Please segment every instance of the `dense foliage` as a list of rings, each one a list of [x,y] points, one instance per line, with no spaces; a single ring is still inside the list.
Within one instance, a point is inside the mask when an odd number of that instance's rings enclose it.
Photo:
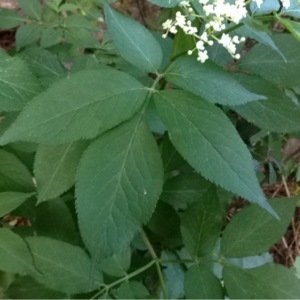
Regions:
[[[275,263],[268,251],[285,233],[297,205],[297,197],[266,199],[260,183],[273,182],[290,174],[299,174],[298,165],[283,165],[281,149],[284,139],[300,134],[300,24],[300,4],[298,0],[285,1],[204,1],[150,0],[161,8],[160,17],[150,26],[146,26],[115,10],[110,3],[98,0],[18,0],[22,12],[0,9],[0,29],[16,28],[16,47],[8,52],[0,51],[0,215],[1,219],[0,244],[1,289],[3,297],[37,299],[171,298],[232,299],[239,298],[298,299],[300,295],[300,263],[291,269]],[[237,2],[247,15],[240,20],[231,14],[218,21],[204,6],[214,2],[213,9],[226,2],[232,10]],[[227,224],[226,211],[234,196],[244,198],[250,203]],[[275,32],[273,24],[281,24],[282,30]],[[15,225],[22,216],[23,227]]]

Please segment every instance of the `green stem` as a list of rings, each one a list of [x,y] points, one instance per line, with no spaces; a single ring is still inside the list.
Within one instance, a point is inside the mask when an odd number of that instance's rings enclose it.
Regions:
[[[148,238],[146,234],[142,229],[141,231],[141,236],[149,251],[152,258],[155,263],[157,270],[158,275],[162,290],[164,298],[165,299],[169,299],[167,290],[165,282],[160,265],[159,260]]]
[[[92,296],[90,299],[97,299],[100,295],[114,287],[124,282],[125,281],[127,281],[145,271],[155,264],[155,261],[153,260],[146,265],[138,269],[131,273],[124,276],[124,277],[117,280],[111,283],[112,284],[105,285],[105,287]]]

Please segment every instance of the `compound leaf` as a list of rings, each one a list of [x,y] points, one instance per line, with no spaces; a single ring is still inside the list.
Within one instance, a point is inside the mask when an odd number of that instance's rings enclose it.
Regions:
[[[162,51],[159,44],[152,34],[144,27],[139,23],[129,18],[124,16],[110,8],[108,4],[105,7],[105,12],[106,20],[110,34],[117,49],[124,58],[135,66],[145,71],[149,72],[156,73],[162,62]]]
[[[284,266],[272,263],[269,263],[257,268],[243,269],[232,266],[225,266],[223,270],[223,276],[227,292],[230,299],[299,299],[300,291],[300,280],[295,275],[293,271]]]
[[[295,207],[295,200],[286,198],[282,198],[280,199],[271,199],[270,203],[281,219],[279,220],[275,218],[260,207],[254,204],[252,204],[244,209],[235,216],[225,229],[221,244],[221,255],[228,257],[240,257],[257,255],[266,251],[283,236],[292,218]]]
[[[157,146],[151,133],[139,114],[131,120],[103,134],[89,146],[84,155],[79,167],[76,190],[79,225],[83,239],[95,260],[112,255],[125,250],[131,240],[142,224],[148,221],[155,208],[163,183],[163,167]]]
[[[182,216],[181,229],[184,245],[192,257],[202,257],[211,252],[220,234],[222,223],[222,211],[215,189],[211,189],[203,195],[201,199],[189,206]]]
[[[17,140],[50,143],[66,143],[85,138],[92,138],[100,133],[113,127],[129,118],[140,108],[143,103],[147,93],[146,89],[134,78],[122,72],[107,68],[101,70],[89,70],[76,73],[53,84],[46,92],[41,94],[28,104],[15,122],[0,139],[0,144],[5,144]]]
[[[86,142],[79,141],[73,143],[53,146],[45,145],[39,145],[36,153],[34,171],[37,184],[38,196],[38,203],[57,197],[70,188],[75,183],[75,175],[81,156],[87,145]]]
[[[37,268],[42,274],[34,277],[36,280],[51,289],[67,293],[83,293],[88,292],[98,287],[102,281],[102,277],[101,273],[97,273],[94,277],[94,281],[90,282],[91,261],[87,254],[79,247],[60,241],[44,237],[28,237],[26,240],[33,256],[34,262]]]
[[[250,153],[233,126],[220,109],[196,96],[184,91],[169,90],[155,94],[155,100],[159,113],[169,132],[170,139],[181,155],[186,158],[191,165],[206,178],[224,188],[253,202],[257,203],[274,214],[274,212],[266,200],[261,190],[256,177],[252,160]]]
[[[258,93],[262,93],[267,96],[267,100],[251,102],[243,105],[234,106],[231,108],[241,115],[245,119],[263,129],[270,130],[276,132],[291,132],[300,131],[300,124],[299,120],[300,116],[300,106],[296,104],[280,90],[274,85],[267,81],[257,76],[238,74],[236,77],[244,86],[253,91]]]
[[[187,299],[223,299],[223,290],[221,284],[219,280],[205,265],[202,264],[200,265],[190,267],[186,273],[185,278],[185,290]]]
[[[207,101],[227,105],[234,105],[243,104],[252,101],[264,99],[266,97],[249,91],[234,79],[233,75],[223,69],[210,61],[203,64],[196,62],[194,57],[181,57],[176,59],[166,72],[166,79],[172,83],[186,90],[194,93],[202,97]]]
[[[17,111],[21,110],[28,101],[41,92],[41,87],[39,83],[37,78],[30,72],[27,66],[23,60],[19,57],[8,57],[0,60],[0,111]]]

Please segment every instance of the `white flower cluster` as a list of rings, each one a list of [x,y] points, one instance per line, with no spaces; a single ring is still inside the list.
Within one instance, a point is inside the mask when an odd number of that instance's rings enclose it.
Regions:
[[[223,32],[229,23],[238,24],[242,19],[246,17],[247,13],[246,5],[250,1],[241,0],[237,0],[233,3],[225,0],[193,0],[199,2],[202,6],[204,15],[200,15],[192,8],[191,1],[182,1],[180,4],[184,13],[180,11],[177,12],[174,20],[170,19],[166,20],[162,25],[164,30],[166,31],[163,35],[164,39],[169,33],[175,34],[178,32],[178,28],[182,29],[185,34],[195,37],[196,41],[196,46],[194,49],[187,51],[190,56],[195,50],[199,54],[197,59],[203,63],[208,59],[208,53],[204,46],[212,46],[215,41],[222,45],[230,54],[234,59],[239,59],[240,55],[236,53],[238,44],[245,41],[245,38],[236,36],[231,37],[228,33]],[[204,30],[200,33],[198,32],[198,28],[193,25],[193,19],[197,18],[206,22]],[[263,0],[253,0],[259,8],[263,4]],[[283,7],[289,7],[289,0],[282,0]]]

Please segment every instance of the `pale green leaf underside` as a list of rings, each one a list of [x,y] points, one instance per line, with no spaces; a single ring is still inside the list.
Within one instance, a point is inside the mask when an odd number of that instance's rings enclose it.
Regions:
[[[102,281],[102,275],[98,272],[90,287],[90,277],[91,261],[87,254],[80,248],[64,242],[44,237],[28,237],[26,240],[33,256],[34,262],[37,268],[41,273],[41,275],[35,276],[35,279],[49,288],[67,293],[77,294],[78,293],[84,293],[99,287]]]
[[[226,117],[220,109],[196,96],[184,91],[176,91],[168,90],[155,95],[155,101],[159,113],[169,132],[170,139],[181,155],[186,158],[191,165],[206,178],[226,189],[253,202],[257,203],[271,212],[274,212],[268,203],[267,203],[258,183],[255,173],[251,155],[230,121]]]
[[[147,93],[146,89],[134,78],[124,73],[108,68],[101,70],[90,70],[79,72],[67,78],[62,79],[54,84],[45,92],[41,94],[28,104],[15,122],[0,139],[0,144],[5,144],[16,140],[50,143],[65,143],[84,138],[92,138],[100,133],[113,127],[131,117],[141,106],[145,99]]]
[[[233,75],[223,69],[212,62],[208,60],[205,64],[197,63],[194,57],[180,57],[174,61],[172,65],[168,69],[166,73],[166,79],[172,83],[184,89],[194,93],[202,97],[207,101],[226,105],[234,105],[243,104],[252,101],[265,99],[265,96],[264,96],[250,92],[234,79]]]
[[[226,257],[235,257],[233,258],[258,255],[266,251],[283,236],[289,224],[294,212],[295,206],[295,200],[286,198],[280,199],[271,199],[270,203],[281,219],[278,220],[258,206],[253,204],[246,208],[236,215],[226,228],[224,232],[221,244],[221,254]]]
[[[108,4],[105,7],[105,13],[107,25],[115,46],[122,56],[125,59],[138,68],[148,72],[152,72],[155,73],[159,68],[162,62],[162,51],[159,44],[151,33],[143,26],[139,23],[129,18],[124,16],[110,8]]]
[[[83,239],[92,255],[96,260],[125,250],[133,236],[143,223],[147,222],[153,212],[162,188],[163,178],[163,167],[157,146],[152,135],[142,120],[140,114],[133,119],[107,132],[94,141],[86,151],[79,167],[76,190],[79,225]]]
[[[249,70],[273,83],[283,85],[287,87],[296,87],[300,85],[300,78],[299,74],[300,64],[300,43],[290,34],[277,34],[273,36],[273,40],[286,59],[286,63],[281,56],[270,48],[262,44],[259,44],[253,47],[239,63],[239,67],[243,69]]]
[[[272,84],[261,78],[260,77],[242,74],[237,74],[236,79],[242,83],[246,87],[253,92],[262,93],[267,96],[267,100],[251,102],[243,105],[233,106],[232,108],[244,118],[261,128],[277,132],[293,132],[300,131],[300,106],[293,103],[291,99],[285,95],[285,93]]]
[[[24,202],[30,197],[36,193],[30,193],[10,192],[3,192],[1,193],[0,194],[0,217],[1,217],[17,208],[19,206]]]
[[[0,270],[4,271],[9,273],[22,275],[22,276],[30,274],[30,275],[35,274],[36,271],[34,267],[32,257],[30,253],[26,244],[21,237],[9,230],[1,228],[0,231]]]
[[[294,274],[292,270],[281,265],[270,263],[260,267],[251,269],[242,269],[237,267],[229,266],[224,267],[223,274],[226,289],[231,300],[232,299],[299,299],[300,291],[300,281]]]
[[[75,183],[75,174],[82,154],[88,143],[80,141],[73,143],[53,146],[45,145],[40,145],[37,150],[35,158],[34,171],[37,183],[38,197],[38,202],[49,200],[57,197],[70,188]]]
[[[12,58],[8,57],[0,61],[0,111],[18,111],[22,109],[25,104],[40,92],[41,92],[41,88],[37,78],[32,75],[28,68],[23,60],[18,57],[14,57]]]

